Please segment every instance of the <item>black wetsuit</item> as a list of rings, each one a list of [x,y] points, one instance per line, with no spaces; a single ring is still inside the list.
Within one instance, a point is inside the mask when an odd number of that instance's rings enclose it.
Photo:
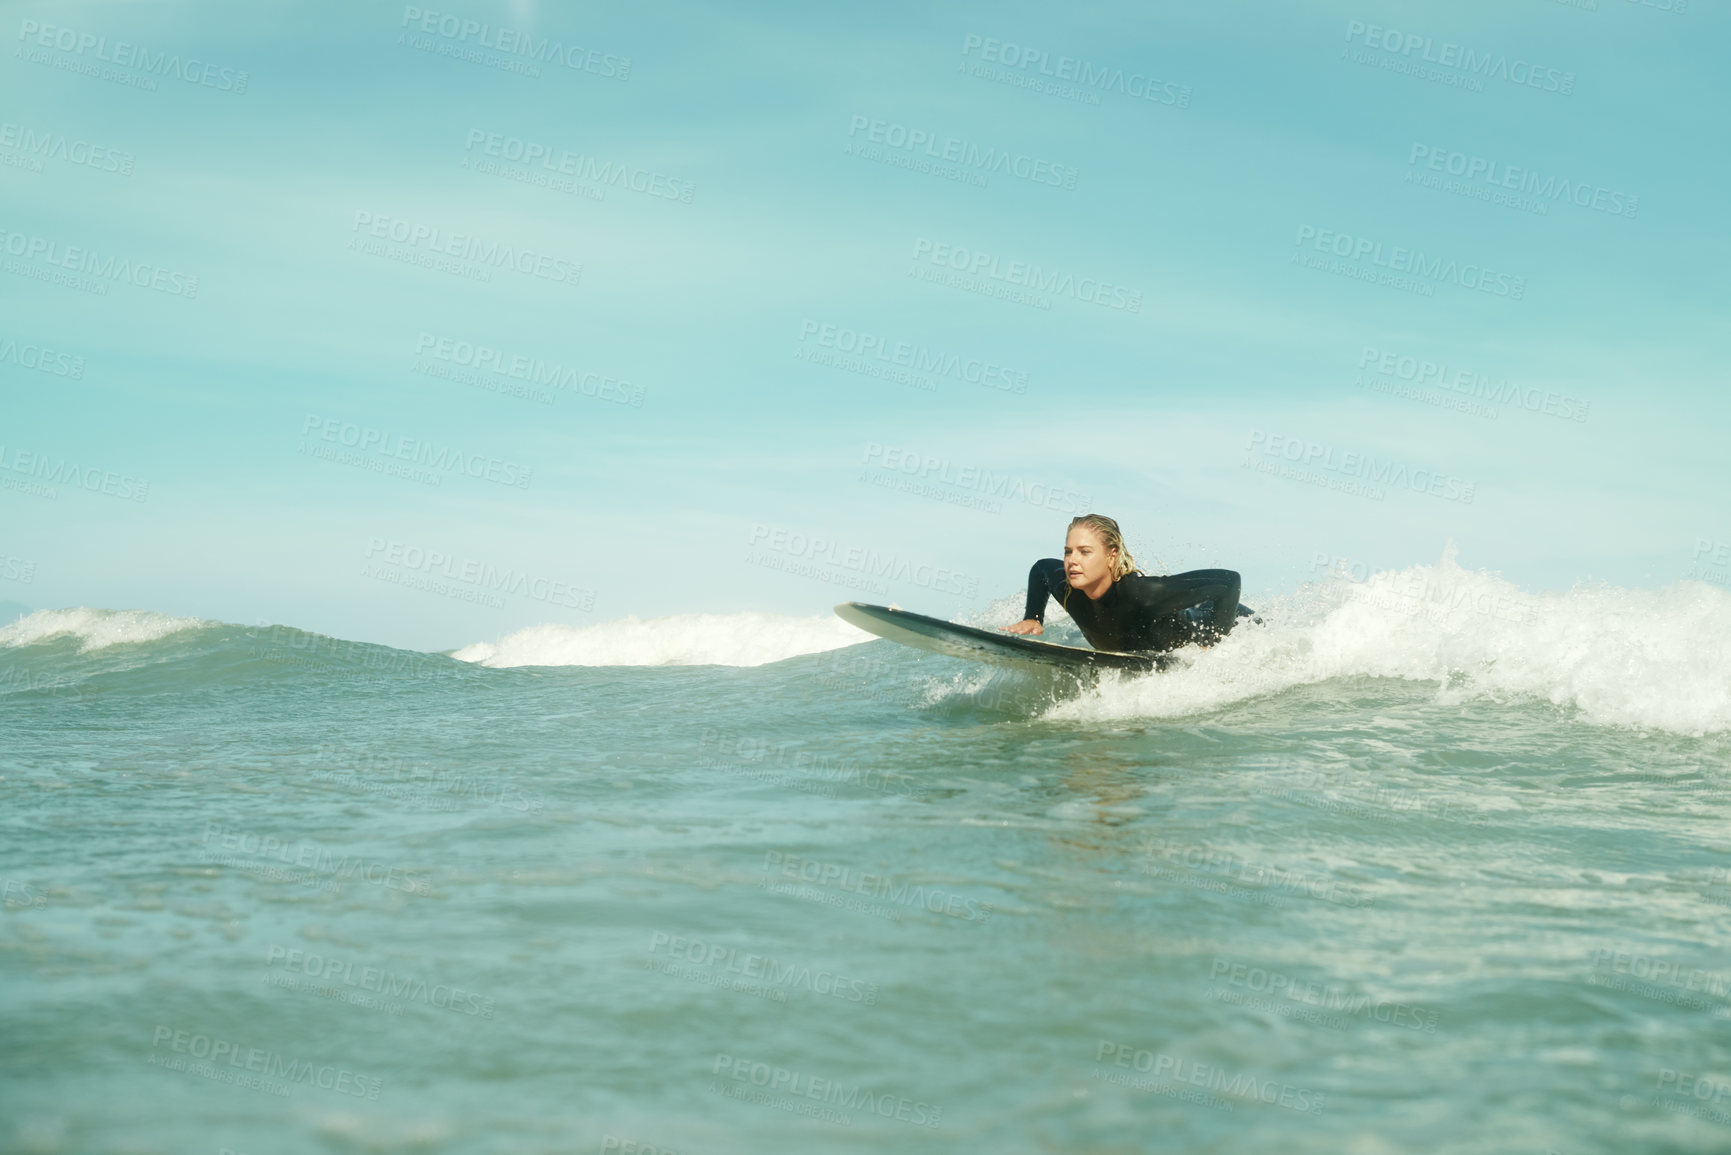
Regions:
[[[1168,651],[1192,642],[1210,643],[1229,631],[1244,610],[1239,606],[1240,574],[1226,569],[1204,569],[1159,578],[1133,573],[1116,581],[1095,601],[1068,585],[1061,560],[1050,558],[1038,560],[1030,570],[1025,618],[1042,621],[1049,596],[1055,596],[1095,649],[1121,651]]]

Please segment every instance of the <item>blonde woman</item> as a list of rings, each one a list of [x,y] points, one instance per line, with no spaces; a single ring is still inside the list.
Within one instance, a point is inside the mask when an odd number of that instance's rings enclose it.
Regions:
[[[1138,571],[1115,520],[1093,513],[1074,518],[1068,528],[1062,561],[1048,557],[1035,562],[1030,572],[1024,620],[1004,629],[1023,636],[1043,633],[1043,616],[1049,596],[1055,596],[1092,646],[1102,651],[1168,651],[1193,642],[1210,644],[1231,630],[1238,616],[1252,612],[1240,606],[1241,575],[1225,569],[1198,570],[1165,577],[1151,577]]]

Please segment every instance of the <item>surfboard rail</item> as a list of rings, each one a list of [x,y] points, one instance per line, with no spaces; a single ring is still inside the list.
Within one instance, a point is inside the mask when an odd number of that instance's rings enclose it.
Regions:
[[[988,631],[892,607],[847,601],[834,607],[835,614],[846,622],[883,638],[923,650],[996,665],[1025,668],[1088,670],[1112,669],[1142,672],[1163,669],[1171,659],[1162,654],[1104,651],[1038,641],[1024,636]]]

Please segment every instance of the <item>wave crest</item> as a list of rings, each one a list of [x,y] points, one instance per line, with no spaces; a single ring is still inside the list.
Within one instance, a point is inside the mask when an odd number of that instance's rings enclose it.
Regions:
[[[1731,729],[1731,592],[1690,580],[1656,591],[1585,584],[1565,593],[1528,594],[1497,575],[1458,566],[1452,546],[1438,563],[1373,574],[1361,582],[1333,578],[1259,607],[1268,625],[1242,627],[1212,649],[1194,652],[1188,667],[1157,676],[1104,680],[1096,692],[1047,710],[1046,717],[1078,721],[1188,715],[1334,678],[1385,677],[1437,682],[1439,700],[1527,698],[1576,709],[1590,722],[1654,728],[1689,735]]]
[[[545,624],[522,629],[494,643],[476,643],[453,652],[453,658],[495,668],[522,666],[641,666],[696,665],[757,666],[872,640],[873,636],[832,616],[805,618],[748,612],[728,614],[689,614],[643,620],[634,617],[590,626]]]
[[[194,617],[179,617],[143,610],[108,610],[79,607],[74,609],[37,611],[0,628],[0,647],[15,648],[49,641],[69,635],[80,640],[80,652],[87,653],[116,645],[149,643],[182,631],[217,624]]]

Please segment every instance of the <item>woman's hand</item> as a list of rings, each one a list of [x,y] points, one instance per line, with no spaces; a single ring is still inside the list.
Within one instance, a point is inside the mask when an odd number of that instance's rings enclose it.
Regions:
[[[1043,633],[1043,627],[1040,621],[1030,618],[1007,627],[1001,628],[1006,632],[1021,635],[1031,635],[1036,636]]]

